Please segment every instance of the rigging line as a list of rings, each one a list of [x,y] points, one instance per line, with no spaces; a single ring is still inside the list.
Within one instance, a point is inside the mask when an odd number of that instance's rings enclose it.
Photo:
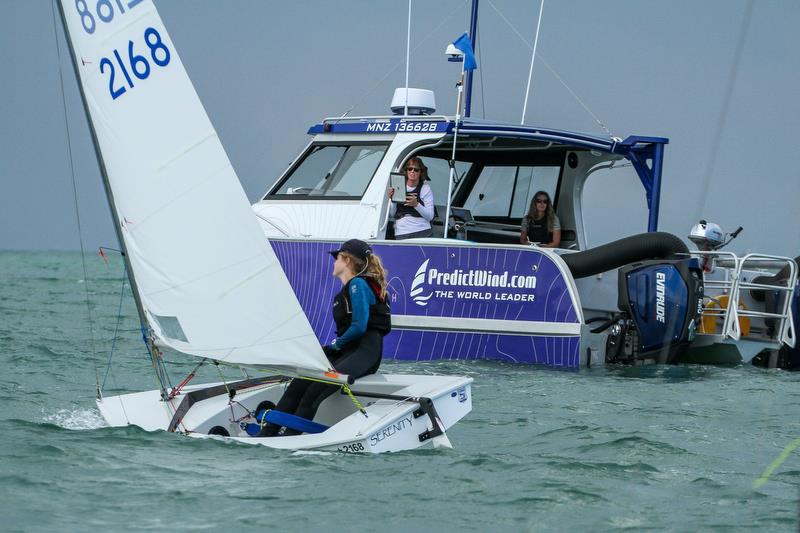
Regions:
[[[547,69],[557,80],[571,95],[579,104],[595,121],[600,127],[609,137],[614,138],[613,134],[605,124],[599,118],[583,101],[571,88],[558,73],[541,55],[537,53],[537,57]],[[487,0],[491,6],[500,17],[529,49],[533,50],[533,46],[528,41],[494,4],[491,0]]]
[[[717,163],[721,140],[727,119],[743,51],[748,32],[754,4],[754,0],[748,0],[739,32],[739,36],[729,74],[727,84],[713,141],[710,156],[704,174],[705,179],[703,184],[697,211],[697,219],[701,218],[710,186],[711,178]]]
[[[126,420],[126,425],[132,425],[126,411],[123,399],[123,395],[119,394],[117,396],[121,409]],[[118,384],[117,384],[115,375],[112,373],[111,375],[114,386],[116,390],[120,390]]]
[[[527,86],[525,96],[521,120],[520,124],[524,125],[527,107],[531,85],[537,46],[540,32],[540,28],[543,12],[544,0],[540,0],[540,7],[534,41]]]
[[[170,391],[168,399],[172,399],[179,394],[183,387],[189,383],[196,375],[196,373],[199,369],[208,359],[202,359],[182,381],[175,387]]]
[[[482,36],[480,34],[480,25],[479,20],[476,23],[476,34],[475,38],[476,44],[476,51],[478,58],[478,63],[482,67],[478,69],[481,91],[482,118],[486,119],[485,100],[484,79],[483,74],[484,64],[482,60],[480,49]]]
[[[408,0],[408,10],[407,33],[406,63],[405,76],[405,92],[404,115],[408,117],[408,104],[409,82],[410,53],[411,22],[412,12],[412,0]]]
[[[351,111],[357,107],[370,95],[376,91],[378,87],[382,85],[384,81],[403,65],[405,59],[400,61],[392,68],[376,83],[352,105],[344,112],[340,118],[346,117]],[[413,54],[448,21],[471,0],[465,0],[458,6],[437,25],[437,26],[415,45],[411,52]]]
[[[86,264],[85,249],[83,238],[76,179],[75,175],[73,154],[66,102],[60,45],[60,41],[58,35],[54,0],[51,5],[54,35],[57,51],[58,61],[59,77],[64,115],[64,121],[72,183],[74,205],[79,237],[80,249],[87,311],[89,323],[89,329],[92,354],[92,360],[95,368],[96,380],[99,381],[99,372],[95,358],[97,352],[95,340],[91,308],[88,273]]]
[[[121,321],[123,300],[124,298],[124,290],[126,278],[127,275],[123,264],[123,273],[121,282],[120,293],[117,316],[111,347],[108,359],[105,373],[102,384],[100,388],[100,393],[104,389],[111,367],[117,339],[119,327]]]

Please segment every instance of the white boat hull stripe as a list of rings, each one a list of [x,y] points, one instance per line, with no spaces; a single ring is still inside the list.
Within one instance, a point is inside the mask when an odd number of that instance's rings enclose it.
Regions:
[[[392,327],[399,329],[456,331],[465,331],[487,333],[504,333],[530,335],[580,335],[581,325],[577,323],[563,323],[536,321],[520,321],[489,319],[444,317],[400,315],[392,314]]]

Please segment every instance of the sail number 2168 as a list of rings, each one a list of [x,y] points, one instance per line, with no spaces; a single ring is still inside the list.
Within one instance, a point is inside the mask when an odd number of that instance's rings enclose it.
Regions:
[[[118,50],[114,49],[113,53],[116,63],[104,56],[100,62],[100,74],[108,73],[109,77],[108,87],[111,98],[116,99],[124,94],[129,89],[136,87],[130,72],[139,80],[146,80],[151,74],[151,65],[146,56],[135,53],[134,48],[134,42],[129,40],[127,54],[127,62],[122,56]],[[159,67],[164,67],[169,64],[171,57],[170,49],[164,44],[158,31],[149,26],[144,32],[143,38],[150,52],[149,56],[153,64]],[[117,80],[117,67],[125,81]]]

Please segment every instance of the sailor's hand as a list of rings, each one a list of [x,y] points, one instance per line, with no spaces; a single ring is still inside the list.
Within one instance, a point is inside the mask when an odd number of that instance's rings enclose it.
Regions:
[[[393,187],[389,187],[387,194],[388,198],[390,199],[393,197],[395,190]]]
[[[334,359],[338,357],[341,353],[335,346],[331,345],[322,346],[323,351],[328,359]]]
[[[420,204],[419,203],[417,196],[413,194],[411,194],[406,197],[406,200],[405,205],[412,207],[416,207]]]

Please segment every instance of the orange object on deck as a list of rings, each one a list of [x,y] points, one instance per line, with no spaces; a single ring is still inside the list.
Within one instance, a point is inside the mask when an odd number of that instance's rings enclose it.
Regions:
[[[722,295],[717,298],[711,300],[704,311],[700,325],[700,333],[709,334],[717,334],[722,332],[717,330],[718,319],[723,319],[725,311],[728,307],[729,299],[729,295]],[[750,318],[745,316],[739,316],[739,326],[742,337],[750,335]],[[747,306],[743,303],[739,301],[738,310],[746,310]],[[706,314],[707,311],[711,311],[711,314]],[[722,321],[720,320],[720,330]]]

